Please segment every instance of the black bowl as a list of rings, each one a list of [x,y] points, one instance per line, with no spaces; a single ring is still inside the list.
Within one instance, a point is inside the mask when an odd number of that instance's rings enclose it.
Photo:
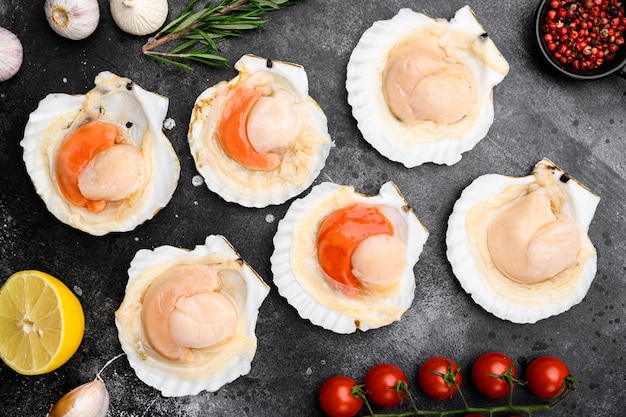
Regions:
[[[542,27],[546,19],[546,15],[550,8],[550,4],[551,0],[542,0],[537,9],[535,23],[535,36],[538,48],[545,60],[550,66],[561,74],[574,79],[581,80],[590,80],[602,78],[614,73],[626,78],[626,44],[620,46],[613,60],[609,62],[604,62],[597,68],[590,70],[578,70],[568,65],[564,65],[554,57],[547,48],[543,34]]]

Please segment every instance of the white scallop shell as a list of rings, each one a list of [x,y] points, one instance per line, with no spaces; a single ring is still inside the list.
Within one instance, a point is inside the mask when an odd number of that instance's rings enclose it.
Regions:
[[[487,133],[494,119],[492,88],[504,79],[509,69],[508,64],[476,18],[470,7],[466,6],[458,10],[446,29],[446,33],[460,33],[462,37],[472,36],[471,50],[463,50],[461,55],[476,77],[479,88],[479,96],[475,105],[476,118],[470,121],[466,118],[439,130],[432,130],[433,121],[411,126],[403,124],[393,116],[386,103],[383,92],[383,72],[391,49],[404,40],[421,33],[426,29],[448,24],[445,19],[435,19],[408,9],[402,9],[390,20],[378,21],[365,31],[351,54],[347,68],[346,88],[353,115],[365,140],[384,156],[391,160],[402,163],[407,167],[414,167],[428,162],[451,165],[459,161],[463,153],[473,148]]]
[[[220,83],[205,90],[196,99],[191,117],[188,138],[190,149],[198,171],[204,177],[207,187],[227,201],[234,202],[247,207],[263,207],[282,203],[299,194],[310,186],[317,177],[324,166],[330,150],[333,144],[328,133],[326,116],[315,100],[308,95],[308,77],[303,67],[296,64],[267,59],[252,55],[243,55],[234,66],[240,72],[235,78]],[[306,143],[310,150],[296,152],[297,158],[305,158],[304,167],[283,160],[276,170],[268,172],[247,169],[228,156],[219,145],[209,150],[203,139],[203,130],[215,125],[217,121],[208,116],[212,105],[222,106],[224,101],[216,100],[219,90],[225,86],[232,88],[253,73],[263,71],[288,80],[297,96],[306,105],[307,111],[308,136],[297,140],[297,148]],[[212,132],[211,142],[219,143],[216,134]]]
[[[131,230],[152,217],[169,202],[177,186],[180,170],[178,158],[169,141],[163,133],[162,125],[167,112],[169,100],[165,97],[145,90],[128,79],[106,72],[102,72],[95,77],[95,87],[86,95],[50,94],[41,100],[36,110],[30,114],[21,143],[25,165],[37,192],[45,203],[49,211],[62,222],[90,234],[99,236],[112,232],[123,232]],[[114,124],[120,129],[126,131],[132,142],[143,149],[144,159],[151,169],[139,199],[131,204],[109,204],[105,210],[99,213],[91,213],[86,208],[74,206],[65,199],[57,185],[55,171],[56,152],[69,134],[83,123],[92,118],[94,114],[108,123]]]
[[[309,320],[314,324],[337,333],[352,333],[359,329],[363,331],[383,326],[399,320],[412,303],[416,284],[413,270],[428,236],[428,232],[415,215],[393,182],[383,183],[378,195],[370,196],[356,193],[352,187],[326,182],[313,187],[309,195],[293,201],[284,218],[279,222],[274,240],[274,251],[270,259],[274,282],[279,292],[298,312],[301,317]],[[377,206],[392,221],[400,239],[405,244],[407,259],[398,290],[393,294],[368,298],[348,297],[328,285],[318,264],[314,248],[319,226],[324,219],[337,208],[337,200],[342,202],[341,206],[357,203]],[[313,252],[300,250],[301,246],[310,245],[312,241]],[[306,279],[305,272],[316,278],[313,285]],[[297,266],[306,264],[306,269]]]
[[[517,185],[525,186],[535,182],[535,176],[515,177],[493,174],[489,174],[478,177],[464,190],[456,203],[449,219],[446,237],[447,256],[454,273],[464,290],[484,309],[499,318],[516,323],[533,323],[551,316],[561,314],[580,302],[585,296],[595,276],[597,267],[597,257],[595,249],[587,234],[591,222],[600,199],[586,188],[547,159],[544,159],[535,166],[540,169],[547,168],[554,176],[554,182],[566,196],[562,208],[562,214],[579,224],[584,249],[589,255],[577,276],[566,282],[553,282],[549,280],[535,284],[522,284],[516,283],[499,274],[493,278],[495,285],[491,282],[484,267],[485,263],[472,241],[474,239],[486,239],[486,225],[484,236],[469,236],[466,224],[466,218],[471,209],[495,197],[509,187]]]
[[[195,395],[202,391],[214,392],[223,386],[248,373],[256,350],[257,341],[255,331],[259,308],[269,293],[269,288],[259,275],[246,263],[231,245],[226,238],[220,235],[211,235],[206,238],[205,244],[196,246],[192,251],[170,246],[162,246],[152,250],[139,250],[131,262],[128,272],[129,277],[125,299],[116,314],[116,324],[121,345],[128,358],[129,363],[140,380],[157,389],[165,396],[176,396]],[[145,346],[141,349],[132,334],[140,333],[141,323],[127,323],[124,316],[139,304],[144,291],[128,291],[133,287],[137,289],[145,289],[162,271],[179,264],[218,263],[234,261],[243,263],[241,270],[228,277],[230,285],[236,287],[239,318],[244,334],[239,335],[239,339],[245,338],[250,347],[239,351],[225,351],[224,347],[215,355],[223,355],[224,361],[217,372],[208,371],[199,364],[192,364],[191,368],[177,369],[177,365],[160,358]],[[226,348],[232,345],[226,344]]]

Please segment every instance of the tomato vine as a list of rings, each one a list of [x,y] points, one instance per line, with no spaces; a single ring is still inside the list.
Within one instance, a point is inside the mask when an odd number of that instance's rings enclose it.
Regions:
[[[361,413],[362,407],[353,407],[351,412],[347,414],[332,411],[346,408],[346,401],[353,404],[356,398],[365,408],[367,413],[362,416],[377,417],[393,417],[434,416],[438,417],[479,415],[492,417],[501,413],[515,413],[530,417],[536,412],[550,410],[558,405],[574,392],[578,381],[571,376],[567,367],[560,359],[550,356],[538,357],[530,363],[526,381],[519,378],[512,361],[501,353],[491,352],[481,356],[477,362],[482,364],[481,369],[492,369],[473,377],[474,383],[484,385],[491,377],[499,398],[506,398],[506,404],[482,407],[470,405],[463,394],[461,387],[460,368],[452,360],[441,357],[432,357],[419,368],[422,376],[418,381],[423,393],[432,398],[441,400],[451,398],[458,393],[463,405],[457,408],[446,410],[427,410],[419,408],[416,395],[410,390],[408,379],[399,368],[391,364],[378,364],[367,373],[365,383],[361,384],[350,378],[350,385],[342,388],[344,392],[351,392],[352,398],[341,397],[340,401],[333,395],[326,392],[324,398],[320,394],[320,401],[326,414],[332,417],[353,417]],[[514,386],[527,385],[531,393],[545,401],[539,404],[523,405],[514,403]],[[404,411],[380,412],[373,406],[400,407],[407,404]],[[503,382],[507,387],[507,395],[499,395]],[[485,366],[484,361],[491,361],[491,367]],[[495,396],[482,394],[489,399]],[[502,363],[507,364],[503,369]]]

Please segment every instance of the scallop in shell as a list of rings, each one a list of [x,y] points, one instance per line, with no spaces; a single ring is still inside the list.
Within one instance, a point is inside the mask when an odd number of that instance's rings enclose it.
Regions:
[[[221,196],[224,200],[248,207],[262,207],[273,204],[280,204],[302,192],[311,185],[325,164],[332,142],[328,133],[326,116],[320,107],[308,94],[308,81],[306,73],[301,65],[266,59],[251,55],[245,55],[234,65],[240,74],[228,81],[223,81],[207,89],[196,99],[191,118],[188,137],[190,149],[198,170],[203,177],[209,189]]]
[[[129,277],[124,300],[114,315],[120,343],[139,379],[160,391],[165,396],[195,395],[204,390],[212,392],[250,371],[257,344],[255,329],[259,308],[269,292],[269,288],[253,269],[246,263],[223,236],[213,235],[207,237],[204,245],[198,245],[192,251],[164,245],[155,249],[138,251],[131,263],[128,272]]]
[[[600,199],[545,157],[535,165],[532,175],[518,177],[490,174],[478,177],[463,191],[449,219],[446,239],[448,259],[456,276],[464,290],[483,308],[498,317],[517,323],[532,323],[566,311],[584,298],[595,276],[597,255],[587,232]]]
[[[41,100],[36,110],[29,117],[21,144],[24,150],[23,159],[36,190],[51,213],[64,223],[93,235],[129,231],[152,217],[169,202],[177,186],[180,170],[178,158],[161,127],[168,108],[167,98],[145,90],[130,80],[108,72],[102,72],[95,77],[95,87],[85,95],[51,94]]]
[[[408,9],[401,9],[398,14],[389,20],[375,22],[362,36],[351,54],[347,68],[346,88],[353,115],[365,140],[384,156],[409,168],[428,162],[451,165],[459,161],[463,152],[470,150],[486,135],[494,119],[492,89],[508,74],[509,66],[468,5],[457,11],[452,20],[435,19]]]
[[[413,270],[429,233],[415,215],[396,186],[391,182],[384,183],[377,196],[368,196],[355,192],[354,187],[325,182],[314,187],[308,195],[293,202],[278,226],[274,240],[274,251],[271,257],[271,268],[278,291],[298,312],[301,317],[309,320],[314,324],[338,333],[351,333],[359,329],[363,331],[383,326],[399,320],[412,303],[416,283]]]

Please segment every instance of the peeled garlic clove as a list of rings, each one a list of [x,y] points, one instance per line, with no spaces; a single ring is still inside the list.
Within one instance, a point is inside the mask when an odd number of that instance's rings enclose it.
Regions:
[[[23,59],[23,48],[21,43],[17,36],[10,31],[0,26],[0,82],[8,80],[18,72],[21,66]]]
[[[74,389],[65,395],[51,407],[47,417],[105,417],[109,407],[110,396],[102,379],[97,378],[93,381],[82,385]]]
[[[154,32],[161,27],[167,18],[168,10],[168,5],[167,0],[110,0],[110,8],[111,14],[118,27],[129,34],[138,35],[146,35]]]
[[[44,4],[44,9],[47,20],[53,30],[59,35],[72,40],[80,40],[86,38],[94,32],[99,22],[100,15],[99,6],[97,0],[46,0]]]

